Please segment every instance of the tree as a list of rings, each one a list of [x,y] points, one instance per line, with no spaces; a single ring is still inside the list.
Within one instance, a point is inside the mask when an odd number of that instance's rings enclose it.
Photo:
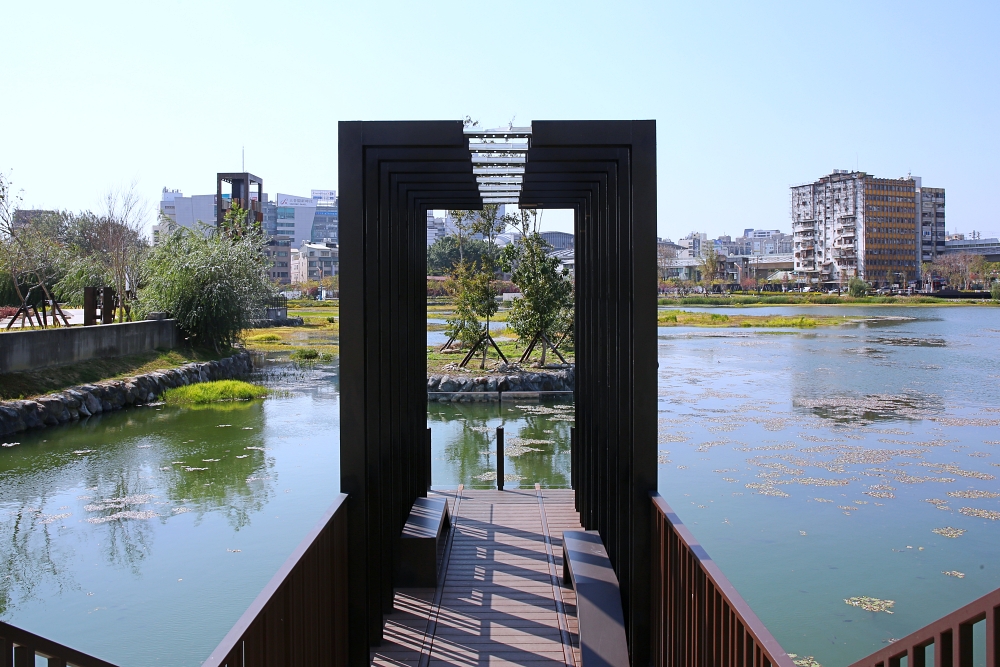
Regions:
[[[148,284],[140,290],[139,301],[142,312],[163,311],[175,318],[194,346],[214,348],[218,352],[235,344],[253,319],[259,318],[273,290],[268,273],[269,262],[263,251],[266,240],[264,232],[257,226],[250,225],[241,234],[233,235],[206,227],[201,230],[180,229],[151,251],[147,264]],[[229,213],[238,219],[245,212],[235,205]]]
[[[510,222],[518,227],[521,234],[517,241],[504,247],[501,262],[504,269],[512,274],[512,280],[522,293],[522,297],[513,301],[507,324],[517,335],[520,342],[526,345],[521,361],[526,362],[535,346],[540,342],[542,346],[540,365],[544,365],[546,350],[551,347],[565,364],[564,359],[552,341],[560,333],[568,337],[572,337],[573,305],[573,284],[569,277],[568,269],[562,267],[558,259],[546,254],[550,247],[540,233],[536,211],[521,209],[517,215],[510,217]]]
[[[457,236],[450,235],[438,239],[427,248],[427,255],[428,275],[435,275],[439,276],[450,275],[455,268],[463,259]],[[483,254],[487,252],[487,243],[478,239],[469,239],[464,242],[464,255],[472,265],[477,267],[481,266]]]
[[[102,212],[98,215],[89,211],[67,216],[65,235],[67,258],[65,272],[57,287],[64,298],[79,303],[85,287],[112,286],[116,295],[115,311],[119,322],[132,319],[131,314],[138,288],[144,283],[145,257],[150,247],[142,232],[148,215],[148,206],[138,193],[135,182],[127,187],[111,188],[105,193]]]
[[[666,281],[673,276],[670,275],[674,266],[677,255],[676,248],[666,242],[657,244],[657,265],[660,278],[660,281]]]
[[[485,368],[486,358],[491,345],[506,363],[506,358],[492,337],[489,326],[490,320],[498,310],[497,297],[499,293],[497,284],[498,256],[496,237],[505,230],[506,220],[499,215],[499,206],[495,204],[485,204],[482,210],[462,217],[471,221],[467,231],[484,236],[485,247],[478,267],[462,257],[455,272],[455,282],[457,293],[455,316],[448,321],[448,330],[452,339],[457,338],[473,346],[460,364],[463,368],[479,349],[483,354],[481,368]],[[484,326],[480,320],[485,320]]]
[[[706,242],[702,244],[702,254],[699,266],[702,274],[702,281],[706,288],[710,290],[712,285],[718,282],[725,264],[720,260],[720,256],[711,242]]]
[[[51,302],[53,309],[53,324],[57,323],[56,314],[61,315],[64,325],[68,326],[68,321],[53,298],[49,288],[57,279],[63,263],[63,248],[60,241],[58,227],[62,219],[59,215],[47,216],[41,220],[32,220],[20,225],[15,218],[21,202],[20,194],[11,193],[11,183],[8,176],[0,173],[0,259],[3,263],[19,303],[18,311],[8,324],[9,329],[19,314],[22,319],[22,327],[26,319],[31,323],[33,315],[35,322],[44,328],[46,324],[45,318],[39,315],[36,306],[40,300]]]
[[[869,284],[863,280],[857,277],[852,277],[848,283],[848,292],[849,296],[857,298],[864,297],[870,288]]]

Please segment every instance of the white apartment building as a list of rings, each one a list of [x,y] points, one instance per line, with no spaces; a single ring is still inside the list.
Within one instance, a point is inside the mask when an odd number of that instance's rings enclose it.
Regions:
[[[335,243],[320,243],[302,242],[298,248],[292,247],[290,251],[291,279],[292,283],[300,284],[309,281],[319,281],[339,274],[339,249]]]

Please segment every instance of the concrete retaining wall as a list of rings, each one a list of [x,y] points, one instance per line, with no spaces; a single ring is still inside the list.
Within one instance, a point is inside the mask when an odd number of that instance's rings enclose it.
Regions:
[[[152,402],[168,389],[200,382],[243,377],[252,371],[252,361],[249,352],[241,351],[233,356],[215,361],[190,363],[178,368],[161,370],[123,380],[110,380],[78,386],[31,400],[19,400],[0,402],[0,436],[39,427],[50,426],[88,418],[96,414],[122,409],[124,407]]]
[[[26,331],[11,331],[0,334],[0,374],[37,369],[86,361],[98,358],[117,357],[149,352],[155,349],[172,349],[178,346],[180,339],[175,320],[158,320],[82,327],[56,328]]]

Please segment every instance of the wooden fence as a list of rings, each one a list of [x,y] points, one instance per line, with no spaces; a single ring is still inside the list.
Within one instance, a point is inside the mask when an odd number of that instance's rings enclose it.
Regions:
[[[933,666],[938,667],[973,667],[973,625],[984,620],[986,624],[986,667],[1000,667],[1000,655],[997,650],[1000,645],[1000,587],[992,592],[949,614],[855,663],[850,667],[900,667],[902,658],[906,658],[908,667],[925,667],[928,648],[933,649]]]
[[[0,667],[36,667],[36,655],[46,659],[49,667],[116,667],[111,663],[94,657],[0,621]]]
[[[791,659],[760,621],[707,553],[660,495],[653,491],[652,578],[652,660],[654,667],[701,667],[708,665],[719,667],[795,667]]]
[[[348,659],[347,610],[347,529],[346,494],[340,495],[319,522],[300,544],[205,662],[202,667],[259,667],[281,665],[346,666]]]

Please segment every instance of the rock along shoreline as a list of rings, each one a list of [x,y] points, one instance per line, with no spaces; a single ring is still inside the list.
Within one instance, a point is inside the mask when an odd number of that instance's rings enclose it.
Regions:
[[[477,377],[464,377],[458,374],[430,375],[427,381],[428,400],[434,402],[480,402],[500,400],[501,393],[511,397],[526,398],[539,396],[544,393],[555,392],[573,392],[575,385],[575,366],[557,371],[520,372],[500,373]]]
[[[227,358],[206,362],[193,362],[177,368],[157,370],[150,373],[120,380],[107,380],[73,387],[30,400],[0,401],[0,436],[40,427],[53,426],[87,418],[93,415],[122,409],[127,406],[140,405],[153,402],[168,389],[201,382],[243,377],[253,371],[250,352],[243,350]]]

